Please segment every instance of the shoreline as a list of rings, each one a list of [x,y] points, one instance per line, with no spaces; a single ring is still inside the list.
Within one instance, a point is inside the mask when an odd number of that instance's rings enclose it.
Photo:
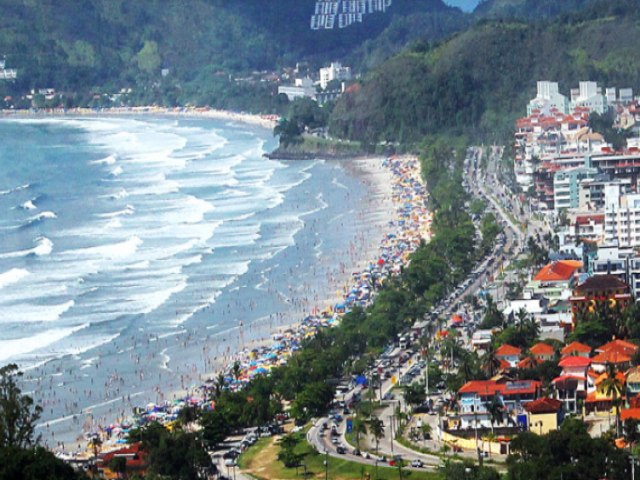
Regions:
[[[352,176],[366,185],[367,193],[363,200],[367,203],[357,206],[362,226],[361,231],[376,234],[353,239],[349,263],[329,266],[332,282],[320,298],[316,298],[314,308],[307,305],[293,309],[274,325],[267,319],[257,319],[245,328],[248,339],[244,341],[241,327],[233,326],[215,334],[216,341],[211,346],[206,342],[201,356],[188,359],[194,361],[193,368],[184,370],[185,383],[193,388],[165,383],[145,395],[156,396],[158,403],[174,403],[196,391],[195,386],[213,377],[220,371],[228,371],[236,359],[245,365],[243,381],[251,378],[248,365],[252,359],[252,350],[267,353],[277,337],[292,345],[297,338],[312,335],[319,329],[339,323],[340,315],[329,315],[316,323],[305,323],[303,319],[330,311],[332,306],[347,298],[353,279],[353,272],[361,272],[379,259],[382,247],[389,239],[383,232],[394,231],[402,214],[404,201],[394,189],[407,178],[401,179],[388,163],[393,160],[379,157],[350,157],[338,159],[327,159],[321,161],[338,164]],[[65,116],[140,115],[175,116],[210,118],[242,122],[266,128],[274,122],[259,116],[220,111],[189,109],[174,110],[142,107],[138,108],[99,110],[84,109],[80,110],[35,112],[1,112],[6,116],[20,116],[26,118]],[[84,425],[78,424],[70,428],[81,435],[91,431],[104,431],[100,426],[109,424],[112,419],[116,425],[131,415],[136,401],[133,394],[131,401],[123,402],[107,415],[110,419],[93,412],[93,407],[85,408],[72,416],[80,421],[84,418]],[[402,165],[400,175],[406,175],[410,178],[420,178],[418,159],[404,156],[398,163]],[[67,442],[66,454],[70,447],[78,452],[87,444],[84,436],[78,436],[76,442]],[[169,339],[158,340],[158,348],[183,341],[185,336],[180,334]],[[45,431],[63,419],[51,419],[40,424]],[[400,265],[407,261],[405,254],[395,266],[395,273],[399,272]],[[420,234],[426,240],[425,230],[417,229],[411,235]],[[283,362],[289,357],[290,352],[280,355]],[[392,229],[387,225],[390,220],[396,225]],[[416,246],[420,241],[409,242]]]
[[[368,186],[367,205],[364,209],[362,221],[375,229],[376,238],[369,237],[369,245],[359,250],[358,261],[342,266],[341,275],[337,276],[335,285],[345,304],[352,301],[354,279],[358,278],[354,272],[379,271],[382,258],[386,259],[385,271],[387,276],[398,274],[408,260],[408,256],[423,240],[429,241],[431,213],[425,209],[423,193],[417,191],[413,180],[420,180],[419,163],[416,158],[404,157],[400,159],[374,159],[336,162]],[[209,385],[218,373],[227,373],[227,378],[234,362],[240,362],[242,372],[239,378],[228,383],[228,388],[237,389],[257,374],[267,374],[270,369],[286,362],[301,343],[302,339],[316,334],[319,330],[340,324],[342,313],[331,307],[338,305],[337,300],[332,300],[331,289],[326,292],[326,298],[318,299],[317,303],[326,307],[321,314],[317,308],[294,321],[269,330],[267,336],[263,336],[267,327],[258,328],[257,336],[241,343],[239,334],[235,351],[217,357],[203,369],[194,373],[196,378],[189,379]],[[111,429],[107,429],[93,420],[83,428],[84,432],[74,443],[67,442],[68,448],[55,449],[59,454],[81,456],[86,444],[87,431],[101,435],[105,450],[118,448],[118,442],[123,436],[114,436]],[[161,393],[158,405],[171,406],[186,404],[186,400],[195,398],[204,403],[206,399],[206,393],[195,388],[169,388]],[[134,423],[133,411],[114,421],[117,432],[127,431],[121,426]],[[374,293],[371,285],[361,286],[358,295],[370,287],[372,296],[366,298],[365,304],[370,303]],[[138,405],[145,413],[141,416],[154,415],[156,404],[151,409]],[[378,229],[386,234],[378,238]],[[290,318],[295,319],[296,313],[291,312]],[[79,415],[92,415],[86,411]],[[411,212],[406,208],[411,202]],[[277,342],[280,348],[273,348]]]
[[[104,115],[109,116],[144,115],[171,116],[193,118],[202,118],[235,121],[261,127],[272,130],[276,126],[279,119],[278,115],[264,115],[213,109],[206,107],[181,107],[169,108],[153,106],[141,106],[139,107],[118,107],[94,109],[88,108],[56,109],[22,110],[0,110],[0,118],[27,118],[81,116],[87,117]]]

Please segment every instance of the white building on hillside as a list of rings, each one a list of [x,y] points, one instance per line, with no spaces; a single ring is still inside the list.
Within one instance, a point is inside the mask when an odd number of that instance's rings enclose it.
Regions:
[[[571,89],[571,105],[572,111],[578,107],[585,107],[590,109],[588,110],[602,114],[608,109],[608,104],[605,95],[603,95],[602,90],[597,84],[597,82],[585,81],[580,81],[578,89]]]
[[[640,246],[640,194],[622,194],[621,190],[622,185],[613,183],[605,186],[605,242],[609,244],[613,244],[617,242],[621,247],[635,247]]]
[[[291,86],[278,86],[278,94],[285,94],[288,98],[290,102],[298,98],[306,97],[310,98],[314,98],[316,92],[315,87],[313,82],[310,78],[306,77],[305,78],[297,79],[295,81],[295,85]]]
[[[559,93],[558,82],[542,81],[537,81],[537,94],[535,98],[530,101],[527,107],[527,116],[531,116],[534,109],[535,110],[539,110],[541,114],[549,115],[552,109],[555,109],[564,114],[569,114],[569,103],[567,97]]]
[[[347,81],[352,78],[351,71],[350,67],[343,67],[340,62],[336,62],[327,67],[320,69],[320,85],[323,90],[327,88],[328,83],[334,80],[343,81]]]

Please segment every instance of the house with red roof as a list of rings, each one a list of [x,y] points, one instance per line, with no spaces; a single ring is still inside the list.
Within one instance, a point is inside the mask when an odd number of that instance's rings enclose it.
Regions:
[[[543,435],[557,429],[564,419],[563,402],[554,398],[543,397],[523,405],[527,413],[527,426],[529,430],[540,435]]]
[[[115,479],[119,478],[119,474],[113,471],[109,468],[111,461],[115,458],[126,458],[126,471],[128,476],[135,474],[145,476],[147,465],[147,452],[142,449],[142,444],[138,442],[119,449],[104,453],[98,457],[97,467],[103,478],[108,479]]]
[[[579,261],[571,260],[558,260],[542,267],[533,278],[525,287],[525,291],[531,292],[534,295],[541,295],[551,300],[555,300],[568,299],[576,283],[578,274],[582,271],[583,263]]]
[[[591,353],[592,349],[591,347],[585,344],[575,341],[574,341],[562,348],[560,352],[562,357],[569,356],[578,356],[589,357]]]
[[[615,364],[618,369],[624,370],[630,367],[632,358],[637,351],[639,347],[633,343],[617,339],[615,339],[595,349],[596,355],[591,358],[592,367],[595,371],[600,373],[605,371],[607,364]]]
[[[512,346],[508,344],[502,344],[496,351],[495,356],[500,360],[508,363],[510,368],[515,368],[517,364],[520,360],[521,353],[522,353],[520,348]]]
[[[538,342],[529,349],[531,355],[539,361],[541,362],[554,360],[555,353],[554,348],[550,345],[542,342]]]
[[[481,381],[469,381],[458,390],[460,405],[460,422],[461,428],[491,428],[491,417],[486,407],[495,397],[504,407],[504,412],[508,415],[513,416],[523,412],[523,406],[537,398],[541,388],[541,382],[532,380],[519,381],[491,380]]]
[[[521,360],[516,364],[516,368],[520,370],[527,369],[535,369],[541,362],[540,360],[531,356],[526,356],[525,358]]]
[[[552,382],[554,389],[554,395],[556,399],[563,402],[563,411],[570,413],[577,413],[579,400],[584,400],[589,392],[595,390],[594,379],[595,376],[590,369],[591,359],[587,357],[577,356],[566,356],[560,360],[559,365],[562,369],[560,376],[556,377]]]
[[[593,391],[587,394],[585,405],[585,409],[587,413],[598,411],[602,412],[611,411],[613,407],[613,394],[609,394],[607,391],[605,382],[608,378],[608,373],[606,372],[600,375],[595,381],[596,389]],[[621,371],[617,371],[615,377],[623,383],[626,381],[625,375]]]

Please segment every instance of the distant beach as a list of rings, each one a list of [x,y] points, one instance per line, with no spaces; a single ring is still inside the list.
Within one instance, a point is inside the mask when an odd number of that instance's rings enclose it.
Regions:
[[[58,117],[62,116],[71,117],[105,115],[121,116],[157,115],[182,116],[234,121],[241,122],[266,128],[273,129],[277,123],[279,117],[275,115],[264,115],[215,109],[204,107],[181,107],[169,108],[154,106],[140,106],[136,107],[119,107],[92,109],[88,108],[51,109],[5,110],[0,110],[0,116],[9,117],[13,116],[22,118],[48,116]]]

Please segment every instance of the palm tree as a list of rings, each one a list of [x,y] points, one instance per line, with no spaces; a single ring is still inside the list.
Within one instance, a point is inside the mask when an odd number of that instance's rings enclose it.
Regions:
[[[376,454],[378,454],[379,440],[384,437],[385,432],[384,429],[384,425],[383,421],[378,418],[379,417],[372,416],[369,422],[369,431],[375,439],[376,447]]]
[[[232,367],[232,373],[234,378],[238,381],[242,370],[241,371],[241,366],[239,362],[237,361],[235,361]]]
[[[607,377],[602,381],[602,386],[604,393],[612,398],[612,403],[616,409],[616,435],[620,436],[620,404],[626,392],[625,384],[624,380],[617,375],[619,372],[614,364],[608,363],[606,367],[606,371]]]
[[[462,373],[465,382],[468,382],[474,378],[474,357],[472,356],[477,354],[465,351],[461,357],[458,369],[460,373]]]
[[[496,355],[497,349],[494,343],[490,343],[482,358],[482,367],[489,377],[493,377],[497,371],[500,366],[500,361]]]
[[[225,379],[224,374],[221,372],[217,375],[214,386],[215,398],[219,399],[225,386]]]
[[[523,308],[521,308],[517,313],[517,321],[518,329],[522,332],[524,326],[529,318],[528,312]]]
[[[491,457],[492,453],[491,444],[496,441],[497,437],[497,436],[493,431],[488,433],[482,438],[488,442],[488,449],[489,457]]]
[[[92,477],[95,478],[97,471],[97,464],[98,452],[102,445],[102,441],[98,435],[95,435],[90,438],[89,445],[92,449],[94,457],[94,461]]]
[[[493,434],[494,431],[494,423],[502,424],[504,420],[504,412],[502,403],[495,394],[491,399],[491,400],[485,403],[485,407],[490,416],[491,430]]]
[[[352,427],[352,431],[356,434],[356,446],[359,451],[360,449],[360,435],[367,435],[367,429],[365,421],[361,417],[356,417],[353,421]]]

